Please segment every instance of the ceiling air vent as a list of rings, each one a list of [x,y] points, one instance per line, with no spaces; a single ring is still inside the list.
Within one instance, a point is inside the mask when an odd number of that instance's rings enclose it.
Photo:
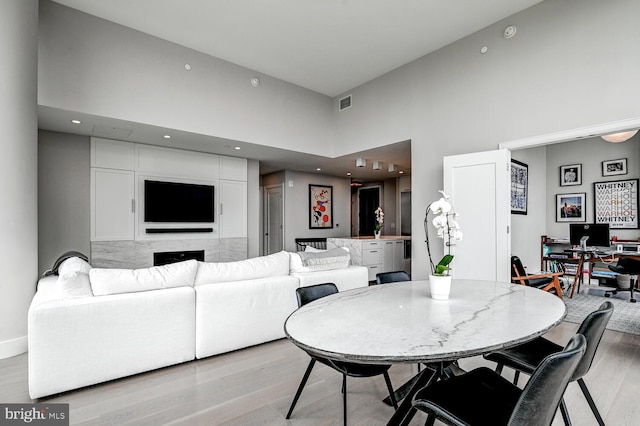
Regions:
[[[339,111],[342,111],[351,107],[352,105],[352,95],[349,95],[344,97],[339,100]]]

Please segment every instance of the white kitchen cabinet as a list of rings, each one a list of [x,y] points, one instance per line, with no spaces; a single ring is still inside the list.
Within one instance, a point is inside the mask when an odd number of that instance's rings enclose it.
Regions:
[[[219,222],[220,238],[242,238],[247,237],[247,183],[240,181],[220,180],[220,185]]]
[[[351,256],[351,262],[353,265],[366,266],[368,269],[369,281],[375,281],[377,273],[405,270],[405,272],[410,273],[406,268],[404,257],[404,243],[409,238],[388,236],[381,239],[361,238],[327,238],[327,248],[344,247],[349,248]]]
[[[91,204],[90,208],[91,222],[91,241],[134,240],[135,216],[135,194],[134,171],[96,168],[91,168]]]
[[[125,170],[134,170],[134,156],[135,158],[134,144],[127,142],[97,138],[91,138],[91,167]]]

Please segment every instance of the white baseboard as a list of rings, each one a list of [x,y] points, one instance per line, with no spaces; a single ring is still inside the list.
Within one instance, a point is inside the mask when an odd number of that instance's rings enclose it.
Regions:
[[[28,347],[27,342],[27,336],[23,336],[18,338],[10,340],[0,342],[0,359],[3,359],[11,357],[27,352]]]

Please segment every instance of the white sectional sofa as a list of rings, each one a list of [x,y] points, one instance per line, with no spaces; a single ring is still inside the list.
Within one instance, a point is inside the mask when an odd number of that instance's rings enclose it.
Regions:
[[[284,321],[297,307],[295,288],[326,282],[334,282],[341,291],[368,285],[367,268],[349,265],[348,255],[331,264],[304,264],[299,254],[284,252],[236,262],[206,263],[193,260],[162,266],[136,270],[106,269],[91,268],[89,264],[76,257],[64,260],[56,275],[45,277],[40,280],[28,313],[29,369],[29,393],[32,398],[38,398],[138,373],[259,344],[284,337]]]

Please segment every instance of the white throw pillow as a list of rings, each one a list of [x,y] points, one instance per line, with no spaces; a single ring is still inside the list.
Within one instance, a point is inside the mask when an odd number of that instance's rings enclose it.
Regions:
[[[195,283],[196,286],[201,285],[223,282],[230,282],[263,278],[289,275],[289,253],[285,251],[281,251],[270,255],[258,257],[240,261],[230,262],[199,262]]]
[[[290,272],[294,273],[322,271],[345,268],[349,266],[350,260],[350,255],[348,249],[349,248],[341,247],[336,249],[316,251],[312,250],[305,253],[322,253],[333,252],[337,255],[330,257],[322,258],[318,258],[316,264],[310,264],[305,266],[299,253],[291,253],[290,260]]]
[[[91,265],[83,259],[76,257],[72,257],[63,261],[60,265],[58,269],[58,275],[64,275],[73,272],[78,272],[88,274],[91,268]]]
[[[90,283],[89,274],[77,271],[72,271],[59,275],[56,285],[59,292],[65,299],[70,298],[89,297],[93,296]]]
[[[188,261],[179,262],[166,265],[134,270],[128,269],[109,269],[95,268],[91,269],[89,274],[91,286],[94,296],[154,290],[186,286],[193,286],[194,280],[199,263],[195,260],[186,260]]]
[[[318,252],[316,253],[325,252],[329,250],[323,249],[319,249],[309,246],[305,246],[305,252]],[[345,250],[348,254],[349,252],[349,248],[347,247],[338,247],[343,250]]]
[[[328,250],[324,249],[318,249],[314,247],[310,246],[306,245],[308,246],[305,246],[305,252],[325,252]]]

